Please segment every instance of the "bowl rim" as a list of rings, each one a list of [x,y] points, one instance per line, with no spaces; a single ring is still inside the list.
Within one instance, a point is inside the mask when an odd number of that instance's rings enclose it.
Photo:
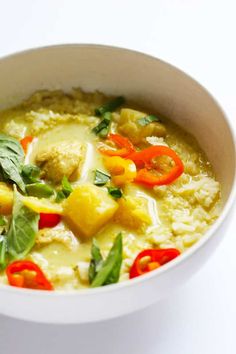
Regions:
[[[109,293],[121,290],[125,288],[133,287],[140,283],[145,283],[155,277],[159,277],[163,272],[167,273],[174,268],[178,267],[188,260],[192,254],[196,253],[206,244],[216,231],[222,224],[224,220],[233,206],[233,203],[236,197],[236,173],[235,171],[232,187],[228,198],[218,218],[200,240],[199,240],[181,255],[170,262],[157,269],[142,276],[106,286],[102,287],[81,289],[48,291],[43,290],[23,289],[11,286],[7,284],[0,284],[0,292],[11,293],[21,296],[46,297],[66,297],[64,298],[75,296],[81,297],[83,296],[90,297],[98,294]],[[0,56],[0,62],[16,57],[18,57],[36,52],[53,49],[68,48],[72,47],[88,49],[92,48],[99,49],[107,49],[111,51],[117,51],[130,53],[147,58],[154,61],[158,61],[184,76],[200,88],[210,98],[222,115],[228,127],[234,146],[234,159],[236,162],[236,140],[233,126],[227,115],[219,103],[207,89],[190,75],[172,64],[150,54],[135,50],[119,46],[91,43],[62,43],[58,44],[52,44],[41,46],[32,47],[24,50],[20,50],[10,54]]]

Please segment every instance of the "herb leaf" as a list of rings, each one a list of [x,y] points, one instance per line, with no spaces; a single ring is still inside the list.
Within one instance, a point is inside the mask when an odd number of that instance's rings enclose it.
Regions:
[[[160,118],[159,118],[154,115],[149,115],[144,117],[143,117],[137,120],[137,122],[140,124],[138,125],[145,126],[153,122],[161,122]]]
[[[117,109],[117,108],[123,104],[124,104],[125,100],[124,97],[120,96],[108,102],[102,106],[98,108],[95,109],[95,114],[96,116],[100,116],[104,115],[104,113],[108,112],[112,112]]]
[[[99,124],[91,130],[95,133],[95,134],[101,136],[99,137],[104,138],[108,135],[110,126],[111,120],[112,117],[110,112],[106,112],[105,114],[104,112],[103,118]]]
[[[56,200],[54,201],[58,202],[62,201],[62,200],[67,198],[71,193],[73,190],[72,186],[71,185],[66,176],[63,176],[62,182],[62,188],[58,191],[57,192]]]
[[[4,134],[0,134],[0,174],[3,179],[9,181],[9,180],[17,184],[20,189],[25,193],[25,185],[20,173],[21,173],[21,165],[24,159],[24,152],[19,142],[15,139]]]
[[[5,235],[0,235],[0,270],[4,269],[6,266],[6,261],[7,245],[7,239]]]
[[[21,172],[23,179],[26,184],[29,184],[39,182],[40,169],[37,166],[29,164],[28,165],[24,165],[22,168],[22,172]]]
[[[6,218],[2,215],[0,215],[0,226],[5,226],[7,223]]]
[[[59,203],[60,202],[64,199],[66,199],[66,197],[63,192],[64,191],[61,190],[57,191],[55,202]]]
[[[107,187],[108,191],[108,192],[113,198],[117,199],[121,198],[123,194],[122,192],[119,188],[115,187]]]
[[[102,186],[106,184],[110,179],[111,177],[110,175],[103,172],[97,169],[96,168],[95,173],[94,184],[98,186]]]
[[[103,261],[102,255],[101,254],[100,249],[95,239],[94,238],[92,242],[91,255],[92,257],[90,262],[89,271],[89,280],[90,284],[91,284],[100,268],[101,268]]]
[[[36,213],[24,206],[21,199],[21,195],[17,191],[15,187],[14,194],[14,201],[12,217],[9,230],[7,235],[8,247],[8,253],[15,259],[23,258],[30,251],[33,246],[35,242],[35,238],[38,228],[39,214]]]
[[[42,183],[32,183],[34,184],[30,184],[26,185],[26,191],[28,194],[28,195],[40,198],[48,198],[54,194],[54,190],[49,185]]]
[[[65,196],[68,197],[71,193],[73,190],[71,185],[66,176],[63,176],[62,183],[62,190]]]
[[[98,271],[91,284],[91,287],[96,287],[104,285],[106,285],[118,282],[119,278],[121,265],[122,261],[122,235],[120,232],[116,237],[114,241],[113,245],[106,259],[103,263],[101,267]]]

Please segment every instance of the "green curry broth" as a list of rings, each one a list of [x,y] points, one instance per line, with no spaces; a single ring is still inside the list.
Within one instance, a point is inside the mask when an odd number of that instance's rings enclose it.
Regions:
[[[151,220],[150,224],[134,229],[114,218],[101,228],[95,236],[99,243],[103,256],[107,255],[114,239],[118,232],[123,232],[123,259],[120,280],[127,280],[129,268],[136,255],[143,249],[152,247],[159,248],[175,247],[183,252],[201,237],[218,215],[220,194],[215,181],[211,165],[193,137],[168,120],[164,120],[167,134],[160,143],[166,144],[177,152],[185,164],[185,172],[179,179],[169,186],[155,187],[155,190],[133,185],[127,189],[127,195],[132,196],[146,200],[147,210]],[[34,163],[38,153],[46,147],[58,142],[76,140],[86,145],[85,156],[78,180],[72,182],[72,186],[88,182],[93,183],[94,177],[94,170],[99,169],[106,172],[102,157],[97,148],[99,140],[97,136],[91,132],[96,118],[88,123],[86,119],[86,113],[90,116],[96,106],[106,101],[104,97],[82,94],[68,99],[64,96],[48,92],[47,102],[43,99],[37,103],[29,99],[26,104],[0,113],[1,121],[0,126],[1,131],[8,133],[6,127],[12,122],[23,126],[22,134],[26,135],[35,132],[35,120],[29,120],[28,115],[33,111],[48,114],[50,110],[59,115],[58,121],[54,119],[53,124],[45,126],[37,131],[36,137],[26,157],[26,163]],[[61,242],[53,241],[47,244],[37,244],[31,251],[28,257],[40,265],[54,285],[56,289],[76,289],[88,286],[88,281],[79,277],[77,267],[78,263],[89,264],[91,247],[91,240],[78,237],[71,248]],[[201,180],[206,177],[205,184],[209,194],[207,203],[201,193]],[[113,132],[119,127],[119,114],[112,126]],[[67,224],[63,221],[56,228],[70,230]],[[147,142],[142,142],[139,146],[146,147],[151,145]],[[70,116],[64,117],[73,102],[73,108],[69,110]],[[82,118],[80,118],[80,105],[82,113]],[[2,275],[2,282],[6,278]]]

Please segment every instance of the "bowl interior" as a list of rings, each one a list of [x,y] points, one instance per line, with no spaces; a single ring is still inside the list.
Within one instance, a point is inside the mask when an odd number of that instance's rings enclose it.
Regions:
[[[15,104],[35,91],[41,89],[61,89],[68,90],[74,87],[80,87],[86,90],[97,90],[116,95],[121,94],[138,103],[171,119],[194,135],[212,163],[218,179],[222,185],[222,198],[224,204],[228,198],[233,184],[235,172],[235,149],[231,131],[223,113],[212,97],[197,83],[185,74],[172,66],[161,61],[145,55],[127,50],[101,46],[77,45],[67,45],[44,48],[28,51],[5,58],[0,61],[0,108]]]
[[[75,86],[90,91],[97,89],[109,94],[119,95],[121,94],[147,108],[171,119],[195,136],[214,167],[217,177],[222,185],[222,206],[226,203],[233,189],[235,177],[235,147],[232,131],[223,112],[214,100],[206,90],[184,73],[168,64],[149,56],[128,50],[111,47],[92,45],[64,45],[31,50],[0,59],[0,109],[16,104],[37,90],[44,89],[59,89],[68,90]],[[140,277],[130,282],[72,293],[52,293],[21,289],[6,286],[0,289],[0,312],[5,314],[24,319],[43,322],[60,323],[81,323],[100,320],[118,316],[134,311],[154,302],[172,292],[174,288],[185,281],[208,259],[211,252],[221,239],[227,225],[226,214],[232,202],[232,197],[222,215],[208,233],[208,237],[200,241],[179,258],[144,277]]]

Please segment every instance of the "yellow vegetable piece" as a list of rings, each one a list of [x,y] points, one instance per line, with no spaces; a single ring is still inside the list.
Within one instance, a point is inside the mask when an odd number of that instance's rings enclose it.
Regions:
[[[13,202],[13,189],[3,182],[0,182],[0,214],[3,215],[7,215],[11,214],[12,210]]]
[[[119,208],[116,215],[116,221],[117,221],[123,225],[129,227],[133,229],[142,229],[142,227],[150,225],[152,221],[150,215],[149,217],[148,208],[148,204],[146,200],[142,198],[136,197],[125,196],[125,197],[119,200]]]
[[[109,195],[107,191],[99,187],[89,184],[80,185],[73,190],[69,197],[65,200],[64,205],[64,217],[67,222],[74,232],[80,236],[89,237],[94,236],[99,230],[103,226],[111,219],[118,208],[118,204]]]
[[[104,161],[105,166],[111,174],[112,176],[112,180],[117,186],[125,184],[132,182],[135,178],[137,174],[136,170],[136,166],[132,160],[126,159],[119,157],[106,157],[105,156]]]
[[[140,119],[148,115],[142,112],[127,108],[122,108],[120,114],[120,118],[118,128],[119,132],[129,138],[134,144],[138,144],[144,141],[146,137],[153,136],[162,137],[166,135],[166,128],[162,123],[158,122],[154,122],[150,123],[145,126],[139,125],[139,119]]]
[[[150,200],[148,195],[146,193],[140,192],[140,188],[136,187],[133,183],[124,187],[124,198],[119,199],[118,204],[119,204],[119,208],[115,216],[115,220],[124,226],[125,226],[138,231],[143,231],[148,226],[152,224],[152,218],[150,214],[149,205]]]
[[[122,123],[124,119],[125,120],[136,121],[136,120],[144,117],[148,114],[146,113],[132,109],[128,108],[123,108],[120,113],[121,115],[121,117]]]
[[[62,204],[54,203],[50,201],[47,199],[40,198],[40,199],[36,197],[22,197],[22,201],[25,206],[38,213],[61,214],[59,215],[63,214],[63,209]]]

